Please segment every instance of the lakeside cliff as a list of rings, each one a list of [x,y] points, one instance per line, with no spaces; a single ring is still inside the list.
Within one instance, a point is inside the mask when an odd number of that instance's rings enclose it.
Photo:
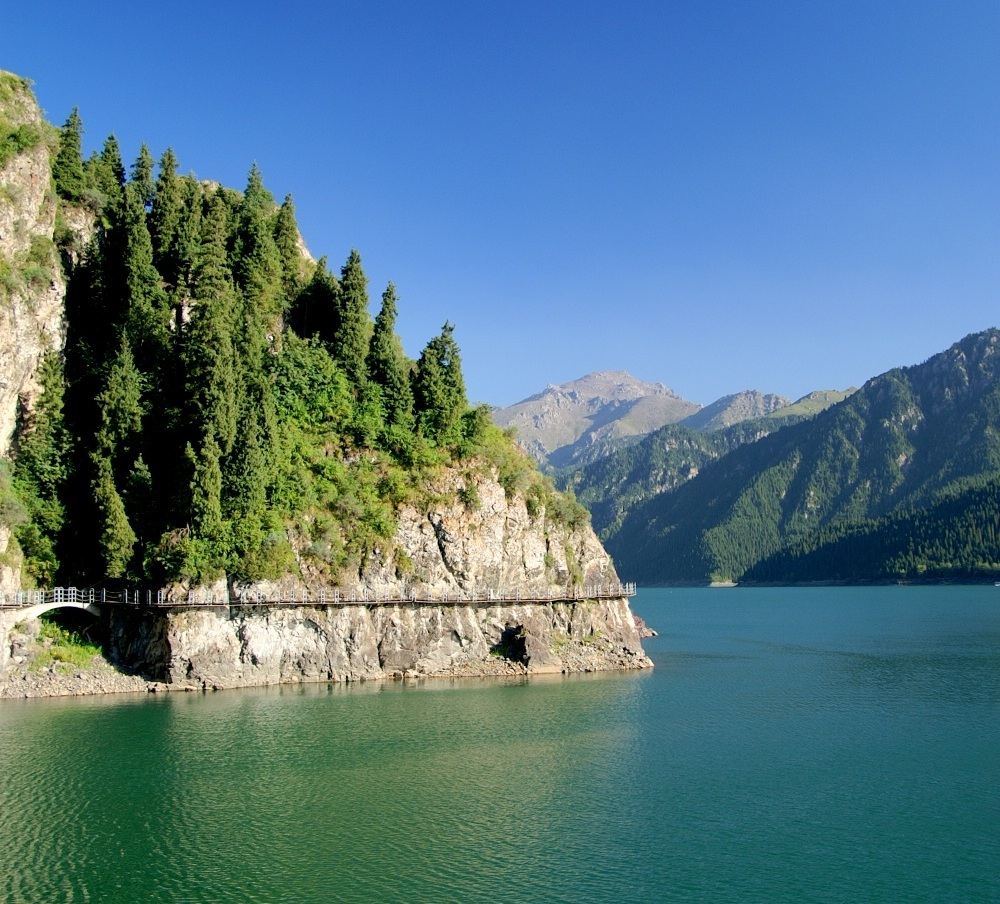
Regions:
[[[545,599],[576,596],[581,587],[618,581],[582,507],[553,487],[491,422],[486,409],[469,407],[451,323],[429,341],[417,361],[407,358],[394,331],[397,297],[390,282],[373,323],[360,255],[353,251],[338,276],[306,254],[290,198],[276,205],[254,166],[243,193],[177,174],[177,159],[169,149],[156,165],[144,146],[127,179],[114,136],[86,161],[81,155],[82,124],[75,110],[60,131],[45,123],[26,81],[0,72],[0,592],[54,585],[160,587],[180,603],[192,589],[268,594],[268,588],[333,586],[392,597],[407,588],[429,598],[490,588]],[[648,667],[626,598],[537,605],[274,608],[103,614],[101,627],[110,661],[147,679],[179,686],[223,687],[294,680],[348,680],[399,675],[455,675]],[[45,685],[29,667],[36,628],[9,613],[0,618],[0,662],[14,683]],[[73,682],[51,670],[50,690],[63,693]]]

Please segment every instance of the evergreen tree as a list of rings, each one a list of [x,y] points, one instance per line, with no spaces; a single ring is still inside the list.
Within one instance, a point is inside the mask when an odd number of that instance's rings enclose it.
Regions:
[[[214,437],[209,434],[205,439],[200,452],[194,463],[194,475],[191,485],[191,527],[196,536],[213,539],[219,535],[223,526],[221,499],[222,489],[222,475],[220,463],[220,449]]]
[[[128,340],[123,336],[119,353],[109,372],[105,389],[97,399],[101,416],[101,425],[97,435],[98,452],[111,460],[121,447],[128,445],[141,432],[143,412],[142,399],[142,377],[135,363]]]
[[[427,344],[418,361],[414,384],[414,399],[419,424],[425,436],[442,446],[456,438],[456,430],[461,416],[468,406],[458,347],[453,335],[454,326],[446,321],[441,333]]]
[[[153,252],[153,262],[163,279],[171,285],[176,284],[179,268],[176,252],[178,231],[180,227],[185,198],[184,188],[177,174],[177,158],[169,147],[161,157],[148,224]]]
[[[181,180],[183,191],[183,207],[179,223],[169,250],[169,256],[175,264],[174,279],[179,295],[185,286],[189,287],[200,248],[202,227],[204,201],[202,188],[194,178],[188,177]]]
[[[361,387],[366,379],[366,362],[372,329],[371,319],[368,310],[367,277],[362,268],[360,254],[353,249],[342,269],[338,297],[339,322],[334,336],[332,352],[335,359],[355,387]]]
[[[105,227],[109,228],[116,224],[121,214],[123,203],[123,188],[125,181],[125,172],[118,143],[113,133],[106,141],[100,154],[95,154],[87,163],[86,172],[88,187],[98,193],[103,200],[102,212]]]
[[[295,210],[291,195],[287,195],[278,211],[274,227],[274,238],[281,262],[283,291],[287,300],[293,300],[301,290],[300,269],[302,259],[299,247],[299,232],[295,217]]]
[[[170,312],[168,299],[162,287],[159,275],[153,264],[153,250],[139,188],[131,183],[126,187],[124,224],[125,232],[125,251],[124,268],[127,298],[126,332],[132,349],[139,359],[141,368],[146,373],[151,373],[161,365],[169,347]]]
[[[288,323],[298,335],[304,338],[317,337],[327,344],[332,346],[339,323],[338,302],[339,287],[336,277],[327,270],[327,259],[324,255],[318,262],[310,280],[298,295],[288,315]]]
[[[71,202],[77,202],[82,199],[86,184],[82,154],[82,121],[75,106],[60,132],[59,149],[52,165],[52,171],[57,193],[60,197]]]
[[[191,441],[202,442],[203,437],[212,437],[220,449],[220,455],[228,455],[235,441],[237,416],[237,367],[234,344],[237,300],[227,267],[225,250],[227,209],[224,198],[217,192],[210,201],[208,213],[202,224],[201,239],[192,279],[192,314],[184,336],[184,358]]]
[[[14,477],[14,487],[24,506],[28,520],[17,528],[17,537],[26,558],[26,568],[42,586],[52,586],[59,563],[56,551],[65,516],[62,496],[69,473],[69,443],[63,415],[64,389],[62,367],[58,355],[49,352],[41,361],[39,375],[42,391],[28,421],[20,423],[17,438]]]
[[[153,178],[154,160],[147,145],[143,143],[131,170],[130,182],[137,194],[140,204],[145,211],[151,207],[155,196],[155,186]]]
[[[388,424],[403,427],[411,426],[413,419],[413,396],[410,380],[410,365],[404,354],[401,343],[395,332],[397,313],[397,298],[394,285],[390,281],[382,297],[382,306],[375,320],[366,364],[369,379],[379,387],[386,418]]]
[[[100,537],[100,546],[107,576],[113,578],[119,578],[123,576],[132,558],[137,540],[126,513],[124,505],[116,487],[111,460],[106,455],[96,454],[94,460],[96,475],[93,487],[93,498],[102,521]]]
[[[235,283],[255,312],[255,316],[259,316],[271,327],[277,328],[277,320],[285,307],[282,291],[282,272],[281,261],[268,218],[274,207],[273,199],[263,185],[258,167],[254,164],[249,176],[246,190],[238,214],[232,259],[232,266]]]

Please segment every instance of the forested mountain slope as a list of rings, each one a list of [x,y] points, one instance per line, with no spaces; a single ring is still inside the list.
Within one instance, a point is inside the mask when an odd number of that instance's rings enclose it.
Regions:
[[[974,488],[988,489],[1000,476],[1000,332],[993,330],[970,336],[920,365],[896,369],[873,379],[846,400],[801,423],[790,425],[705,465],[695,479],[634,507],[605,538],[624,576],[647,583],[742,580],[750,568],[789,547],[804,550],[820,530],[829,541],[840,532],[872,531],[877,520],[895,516],[895,524],[943,523],[951,518],[941,506]],[[930,567],[916,555],[904,574],[918,574]],[[817,570],[808,574],[809,580],[833,579]],[[779,570],[771,569],[765,579],[785,580]],[[992,548],[985,557],[993,562],[1000,558],[1000,552]],[[870,570],[853,575],[854,579],[874,578]]]
[[[779,397],[749,391],[725,398],[678,423],[658,429],[631,446],[614,449],[599,459],[578,468],[566,468],[556,476],[560,486],[573,490],[577,497],[592,513],[595,530],[602,536],[611,536],[618,530],[626,513],[652,496],[673,490],[698,474],[703,467],[743,444],[756,441],[783,426],[803,420],[844,399],[853,391],[816,391],[789,405]],[[749,413],[763,410],[770,413],[749,418]]]

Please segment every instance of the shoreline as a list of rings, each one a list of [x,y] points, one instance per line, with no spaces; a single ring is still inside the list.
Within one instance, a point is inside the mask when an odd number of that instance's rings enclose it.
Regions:
[[[0,705],[5,701],[124,695],[196,693],[207,694],[225,690],[310,685],[348,685],[362,683],[409,682],[427,680],[493,678],[546,678],[607,672],[643,671],[652,667],[652,663],[601,667],[563,668],[559,670],[533,670],[526,664],[501,659],[480,663],[481,668],[459,668],[437,672],[400,671],[358,678],[338,678],[327,676],[296,676],[276,682],[252,682],[222,686],[202,683],[173,683],[151,679],[122,671],[102,656],[96,656],[91,666],[62,669],[52,667],[36,671],[27,664],[8,670],[0,687]]]

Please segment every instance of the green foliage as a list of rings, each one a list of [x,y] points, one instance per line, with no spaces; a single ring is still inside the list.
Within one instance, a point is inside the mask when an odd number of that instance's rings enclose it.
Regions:
[[[215,581],[221,577],[250,580],[298,573],[300,562],[332,581],[363,571],[373,556],[389,554],[405,573],[406,557],[392,547],[401,505],[426,503],[428,480],[444,465],[462,464],[468,474],[461,501],[476,509],[480,475],[496,473],[510,494],[532,490],[541,515],[574,524],[582,520],[579,505],[558,496],[491,421],[488,408],[469,409],[451,323],[429,344],[416,371],[395,332],[398,298],[390,283],[374,324],[368,311],[367,281],[358,251],[352,251],[338,277],[302,258],[291,198],[278,207],[254,165],[243,194],[179,176],[173,152],[164,152],[155,182],[153,157],[144,145],[127,181],[114,137],[85,166],[86,188],[100,202],[101,226],[69,275],[65,371],[51,364],[52,388],[20,431],[14,486],[6,496],[0,478],[0,513],[15,529],[30,572],[39,583]],[[32,267],[53,266],[56,251],[51,243],[31,248]],[[414,387],[419,387],[422,407],[414,406]]]
[[[42,616],[38,639],[40,648],[35,654],[31,662],[31,670],[40,671],[53,667],[59,670],[77,669],[88,667],[96,656],[101,655],[102,651],[100,646],[84,639],[78,632],[68,630]]]
[[[15,126],[4,128],[4,123],[0,120],[0,169],[15,156],[30,150],[43,142],[44,138],[44,131],[40,126],[24,123]]]
[[[337,301],[338,320],[332,343],[332,352],[335,360],[353,385],[359,388],[367,381],[366,359],[368,354],[372,328],[368,307],[367,277],[362,268],[360,254],[353,248],[341,271]]]
[[[86,179],[88,187],[99,194],[102,201],[101,209],[110,208],[112,215],[119,215],[124,199],[123,193],[126,175],[118,142],[115,136],[111,134],[105,142],[100,155],[94,155],[85,166]],[[105,225],[110,225],[110,220],[105,220]]]
[[[64,394],[62,363],[57,355],[49,354],[43,358],[38,372],[42,390],[30,417],[23,418],[19,426],[13,485],[26,517],[18,520],[16,535],[25,557],[25,570],[42,586],[51,585],[59,565],[56,546],[64,522],[65,514],[62,496],[69,473],[67,457],[68,437],[63,417]]]
[[[78,110],[75,106],[61,130],[59,140],[59,149],[52,165],[52,173],[57,193],[62,198],[71,202],[77,202],[81,200],[87,187],[82,156],[82,140],[83,126]]]
[[[296,297],[289,313],[288,323],[299,336],[306,338],[315,336],[332,346],[340,321],[338,306],[339,287],[336,277],[329,273],[327,266],[327,260],[324,256],[318,262],[309,281]]]
[[[454,326],[446,321],[440,334],[431,340],[424,349],[418,361],[414,385],[414,398],[418,424],[423,434],[438,445],[446,445],[458,440],[457,429],[460,418],[468,407],[458,345],[454,338]]]
[[[155,164],[151,153],[147,145],[143,143],[137,158],[133,164],[130,175],[130,182],[143,210],[148,209],[152,204],[155,197],[155,187],[153,179],[153,172]]]
[[[130,524],[123,502],[115,484],[111,461],[107,456],[94,455],[94,463],[97,474],[93,487],[93,498],[101,521],[100,544],[103,555],[106,574],[112,578],[118,578],[124,575],[133,556],[137,538]]]
[[[379,389],[387,425],[408,428],[412,427],[414,401],[410,380],[411,362],[406,358],[400,341],[395,332],[397,313],[397,298],[394,285],[390,281],[382,297],[382,306],[375,320],[366,366],[369,379]]]

